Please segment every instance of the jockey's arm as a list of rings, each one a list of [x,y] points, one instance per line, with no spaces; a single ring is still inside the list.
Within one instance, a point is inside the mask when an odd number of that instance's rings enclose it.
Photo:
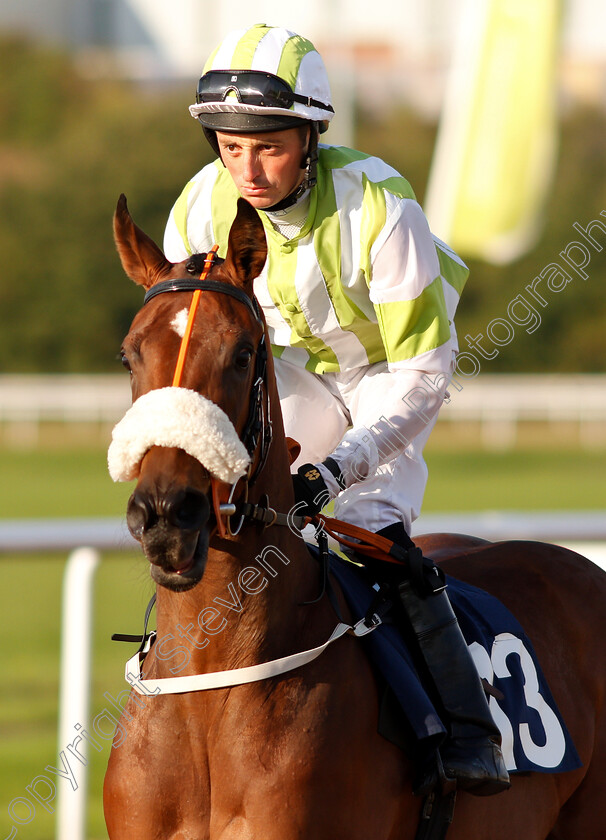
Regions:
[[[402,454],[410,444],[434,418],[444,401],[450,377],[449,373],[431,374],[417,370],[396,370],[384,375],[391,380],[389,387],[385,389],[382,402],[374,406],[373,412],[365,411],[365,423],[353,426],[344,436],[341,442],[329,456],[339,465],[345,488],[362,481],[374,474],[377,468]],[[331,496],[336,496],[341,490],[332,472],[325,465],[318,465]]]
[[[424,215],[416,201],[405,201],[399,207],[399,218],[373,258],[369,292],[379,320],[388,363],[388,372],[382,373],[381,400],[367,401],[355,422],[330,457],[339,465],[346,488],[374,474],[377,468],[400,455],[434,418],[443,403],[455,365],[457,346],[453,320],[456,301],[444,297],[450,295],[448,285],[442,281],[435,243]],[[319,469],[333,497],[339,492],[337,480],[324,465]]]
[[[381,400],[366,407],[362,418],[346,434],[331,456],[339,465],[346,487],[361,481],[376,472],[377,467],[402,454],[409,444],[431,421],[441,407],[454,366],[456,336],[450,324],[439,282],[439,266],[434,242],[426,220],[418,204],[413,200],[403,202],[399,207],[399,219],[391,227],[391,232],[372,257],[372,276],[369,292],[382,328],[389,369],[383,376],[388,382],[381,392]],[[173,207],[166,227],[164,249],[168,258],[175,263],[189,256]],[[405,349],[416,341],[410,339],[423,321],[427,321],[427,306],[433,307],[430,320],[437,326],[438,345],[411,356]],[[332,497],[336,496],[340,489],[334,476],[326,467],[318,465]],[[386,324],[393,323],[390,310],[400,306],[406,318],[398,321],[399,335],[390,334]],[[420,299],[430,286],[434,289],[434,295],[424,295],[429,301],[425,306],[405,304],[411,300]]]

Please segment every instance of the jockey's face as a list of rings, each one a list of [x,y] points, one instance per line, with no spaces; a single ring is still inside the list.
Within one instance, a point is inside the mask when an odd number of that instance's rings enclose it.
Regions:
[[[302,182],[305,172],[301,165],[309,139],[309,129],[307,133],[307,140],[298,127],[284,130],[254,134],[240,134],[217,132],[217,140],[222,160],[240,193],[254,208],[261,209],[271,207],[290,194]]]

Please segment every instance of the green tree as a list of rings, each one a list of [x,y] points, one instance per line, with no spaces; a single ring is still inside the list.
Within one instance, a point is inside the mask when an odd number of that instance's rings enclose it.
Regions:
[[[135,221],[160,244],[166,217],[182,186],[212,155],[188,111],[195,83],[183,86],[142,85],[86,79],[67,55],[14,38],[0,42],[0,251],[3,260],[0,281],[0,369],[6,372],[114,371],[121,340],[141,302],[141,291],[124,277],[112,242],[111,219],[119,193],[126,193]],[[585,225],[606,209],[606,158],[603,153],[606,113],[587,109],[572,111],[562,119],[559,161],[540,240],[531,252],[510,266],[495,266],[476,260],[470,262],[471,276],[460,305],[457,321],[461,349],[469,349],[464,336],[484,333],[493,319],[506,317],[508,304],[550,263],[561,262],[560,253],[577,235],[572,222]],[[606,263],[606,249],[593,251],[586,281],[578,277],[540,309],[541,326],[532,333],[517,325],[513,339],[490,361],[483,362],[482,371],[603,371],[606,354],[606,297],[603,292]],[[409,179],[422,203],[436,134],[436,125],[403,107],[384,114],[357,114],[357,147],[385,158]]]
[[[3,123],[0,139],[0,242],[4,266],[0,286],[0,357],[3,371],[98,371],[115,369],[115,358],[126,330],[141,301],[141,292],[124,276],[112,242],[111,222],[118,195],[126,192],[137,223],[161,243],[165,218],[181,187],[211,156],[187,111],[192,92],[83,79],[72,64],[62,56],[23,42],[9,41],[7,49],[0,48],[1,59],[20,70],[16,73],[3,72],[0,77],[0,107],[6,105],[12,119]]]

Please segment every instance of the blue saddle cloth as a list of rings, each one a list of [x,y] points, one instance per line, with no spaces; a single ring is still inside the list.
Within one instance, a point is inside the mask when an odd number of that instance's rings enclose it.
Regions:
[[[510,773],[534,771],[551,773],[568,771],[582,766],[579,757],[542,672],[531,644],[519,622],[498,599],[469,584],[447,577],[449,598],[480,675],[496,688],[499,697],[491,696],[489,702],[493,717],[501,732],[503,756]],[[408,649],[398,628],[386,622],[361,640],[370,660],[390,687],[417,741],[428,745],[443,740],[446,730],[420,679]],[[331,552],[330,570],[338,580],[355,620],[364,616],[374,601],[376,593],[354,565]]]

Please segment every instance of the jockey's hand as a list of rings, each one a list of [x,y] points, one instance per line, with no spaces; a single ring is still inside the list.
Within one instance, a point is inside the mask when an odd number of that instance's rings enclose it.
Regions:
[[[314,516],[329,502],[331,497],[326,484],[317,466],[309,463],[300,467],[292,477],[296,503],[305,502],[305,507],[299,504],[297,511],[298,515]]]

